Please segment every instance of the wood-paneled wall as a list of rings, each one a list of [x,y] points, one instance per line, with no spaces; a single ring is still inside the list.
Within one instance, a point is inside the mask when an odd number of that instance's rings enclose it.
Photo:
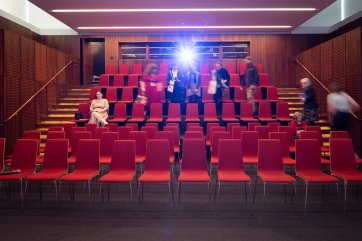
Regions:
[[[303,63],[311,72],[314,75],[327,87],[330,82],[334,81],[338,83],[338,85],[361,105],[362,81],[361,41],[361,27],[359,27],[346,33],[340,35],[332,39],[296,55],[296,59]],[[312,79],[314,87],[317,91],[317,95],[320,105],[320,110],[321,114],[326,114],[326,97],[328,92],[325,90],[315,81],[298,65],[295,65],[296,70],[295,81],[297,82],[304,77],[308,77]],[[361,149],[361,122],[356,119],[353,119],[350,133],[354,141],[356,149]]]
[[[78,70],[79,60],[65,53],[10,31],[2,30],[0,38],[1,48],[3,52],[0,65],[2,72],[0,82],[3,100],[0,104],[1,115],[1,120],[4,120],[12,114],[40,88],[71,60],[75,60],[73,65],[67,68],[64,73],[58,76],[54,82],[50,85],[11,120],[1,127],[1,136],[6,137],[7,141],[6,145],[8,154],[11,151],[15,140],[21,136],[23,131],[37,128],[36,124],[42,116],[46,115],[48,110],[55,104],[58,97],[70,86],[79,84],[79,73],[73,74]]]
[[[295,86],[294,75],[294,70],[290,65],[291,60],[294,55],[312,46],[316,43],[321,40],[321,36],[311,35],[254,35],[232,34],[209,34],[194,36],[196,35],[173,35],[162,34],[158,35],[130,35],[108,36],[83,36],[83,38],[105,38],[105,65],[112,64],[126,63],[130,66],[134,63],[142,63],[144,67],[148,62],[161,63],[168,63],[173,60],[121,60],[119,54],[119,43],[126,42],[169,42],[190,41],[196,39],[202,42],[209,42],[213,41],[218,42],[250,42],[250,55],[254,58],[255,62],[263,64],[263,73],[268,73],[272,84],[281,87],[288,87]],[[223,63],[234,63],[238,66],[242,59],[224,59]],[[212,65],[216,60],[206,60]]]

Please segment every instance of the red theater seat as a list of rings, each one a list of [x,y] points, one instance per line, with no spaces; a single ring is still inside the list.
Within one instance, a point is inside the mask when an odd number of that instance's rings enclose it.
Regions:
[[[131,131],[129,134],[129,138],[130,140],[134,140],[136,144],[135,148],[136,152],[136,158],[135,160],[136,164],[141,164],[144,162],[146,153],[147,135],[148,134],[144,131]]]
[[[188,103],[187,105],[186,112],[186,116],[185,121],[188,122],[200,122],[199,116],[199,112],[198,105],[197,103]]]
[[[127,120],[126,105],[123,103],[117,103],[114,108],[114,113],[113,118],[108,121],[110,123],[123,123]]]
[[[144,122],[145,118],[145,114],[144,105],[140,103],[134,103],[133,106],[132,111],[132,115],[128,122],[135,122],[137,123]]]
[[[58,187],[57,182],[58,178],[66,174],[68,169],[67,163],[68,155],[68,149],[69,141],[67,140],[56,139],[52,140],[47,140],[45,148],[44,157],[42,168],[39,172],[33,174],[26,177],[26,182],[31,181],[41,182],[44,181],[53,181],[55,189],[56,199],[58,202]],[[25,192],[26,195],[26,189]]]
[[[272,122],[277,120],[273,118],[272,119],[271,108],[270,103],[266,102],[259,102],[259,108],[258,119],[263,122]]]
[[[142,64],[133,64],[132,67],[132,73],[133,75],[137,75],[141,76],[143,73],[142,68]]]
[[[71,137],[72,128],[77,126],[76,125],[75,123],[70,123],[68,124],[64,124],[63,126],[65,134],[65,138],[68,139],[72,138]]]
[[[259,138],[262,139],[269,139],[269,137],[270,127],[268,126],[256,126],[255,128],[255,132],[256,130],[259,134]]]
[[[116,74],[118,75],[114,75],[113,84],[114,87],[123,87],[125,86],[124,75],[120,75]]]
[[[117,88],[112,87],[108,87],[106,93],[106,97],[108,102],[111,103],[116,103],[117,101]]]
[[[270,132],[269,135],[269,139],[277,139],[280,141],[282,156],[283,161],[283,165],[295,165],[296,161],[295,160],[291,158],[290,153],[289,146],[288,133],[286,132]]]
[[[253,115],[253,107],[251,103],[241,103],[240,106],[240,120],[244,122],[250,123],[251,122],[258,122],[258,121]]]
[[[78,105],[78,112],[82,113],[82,118],[78,120],[72,120],[72,122],[80,123],[84,123],[89,121],[90,116],[89,111],[90,113],[90,104],[88,103],[82,103]]]
[[[321,150],[321,152],[329,152],[329,148],[328,147],[324,147],[323,144],[323,140],[322,131],[320,126],[306,126],[305,129],[305,131],[314,131],[318,132],[318,138],[320,142]]]
[[[308,140],[296,140],[296,175],[300,178],[305,182],[305,208],[304,212],[306,216],[307,210],[307,206],[308,188],[309,184],[317,183],[318,184],[332,184],[340,182],[338,179],[323,172],[321,168],[320,161],[320,152],[318,144],[318,140]],[[338,191],[338,185],[337,187],[337,193]]]
[[[166,120],[166,122],[181,122],[181,115],[180,104],[178,103],[170,103],[169,105],[168,112],[168,116]]]
[[[208,88],[206,87],[201,87],[201,92],[202,94],[201,99],[202,103],[210,103],[214,102],[214,96],[212,94],[208,94],[207,92]]]
[[[222,182],[229,182],[248,183],[251,196],[251,186],[250,188],[251,178],[244,172],[243,159],[241,145],[241,140],[222,139],[219,143],[219,156],[218,161],[219,159],[217,174],[216,182],[217,190],[214,197],[218,196],[217,200],[219,203],[219,197],[221,185],[219,184]],[[247,195],[245,196],[246,200],[247,200]],[[246,195],[246,189],[245,192]]]
[[[247,127],[245,126],[233,126],[231,132],[233,140],[234,139],[241,139],[242,132],[243,132],[247,131]]]
[[[128,64],[120,64],[119,67],[119,71],[120,75],[128,75],[129,73],[129,71]]]
[[[169,145],[170,160],[169,158],[169,160],[171,164],[173,164],[175,160],[174,143],[174,135],[172,131],[157,131],[155,135],[155,139],[162,140],[167,140]]]
[[[37,158],[38,148],[39,145],[37,140],[33,139],[18,139],[16,141],[11,161],[11,170],[14,171],[18,170],[18,172],[14,174],[10,175],[0,175],[0,181],[19,181],[20,187],[21,203],[23,209],[24,206],[23,199],[23,182],[25,177],[35,172],[35,167]]]
[[[151,122],[157,122],[155,123],[163,122],[163,114],[162,103],[153,103],[151,104],[150,113],[150,118],[146,121]]]
[[[216,107],[215,103],[205,103],[204,106],[204,122],[208,122],[206,123],[213,122],[219,122],[219,119],[217,118]]]
[[[246,102],[247,98],[246,100],[246,92],[244,88],[242,89],[238,87],[235,87],[234,90],[234,102],[238,103],[242,103]]]
[[[267,89],[267,101],[270,102],[279,102],[278,95],[278,89],[276,87],[270,86]]]
[[[0,172],[4,171],[4,167],[5,151],[5,142],[6,142],[5,138],[0,138]]]
[[[145,183],[164,183],[168,184],[169,188],[169,193],[172,198],[172,202],[174,201],[173,188],[172,183],[172,179],[170,173],[170,164],[169,160],[170,154],[168,142],[167,140],[153,140],[147,140],[147,147],[145,165],[144,171],[138,179],[140,193],[139,191],[139,200],[143,203],[143,187]]]
[[[211,203],[211,189],[210,191],[211,180],[207,170],[207,165],[205,144],[202,139],[188,139],[183,142],[182,168],[180,174],[178,178],[178,202],[180,202],[181,192],[181,187],[182,183],[196,183],[194,182],[203,183],[207,183],[208,187],[210,205]]]
[[[128,140],[129,138],[129,134],[132,130],[133,132],[133,128],[128,126],[122,126],[118,127],[118,132],[120,141],[121,140]]]
[[[113,145],[116,140],[118,140],[119,137],[118,132],[104,132],[101,134],[100,141],[100,164],[107,164],[111,163],[111,158]]]
[[[259,74],[259,86],[264,87],[266,87],[270,86],[269,79],[269,75],[267,74]]]
[[[186,131],[184,135],[184,139],[183,137],[184,140],[189,139],[203,139],[203,133],[199,131]]]
[[[290,116],[289,115],[289,104],[286,102],[278,102],[276,105],[276,119],[279,121],[286,122],[290,122],[291,120]]]
[[[64,130],[63,126],[50,126],[49,128],[48,126],[48,131],[64,131]]]
[[[180,135],[179,128],[178,124],[177,126],[170,126],[170,124],[167,124],[169,125],[164,127],[164,131],[172,131],[174,135],[174,152],[179,154],[180,152]]]
[[[333,139],[346,139],[350,138],[349,135],[348,131],[330,131],[330,138]]]
[[[89,209],[91,206],[91,181],[99,175],[99,170],[100,148],[100,141],[95,139],[83,139],[79,140],[78,147],[76,155],[76,166],[72,172],[60,177],[59,180],[60,185],[59,188],[60,193],[61,182],[68,182],[72,183],[77,182],[86,182],[88,187],[89,205]],[[74,196],[70,199],[74,200]]]
[[[223,139],[231,139],[231,133],[223,131],[215,131],[213,132],[212,133],[211,144],[210,149],[211,153],[211,157],[210,164],[211,162],[210,169],[210,175],[212,170],[212,165],[216,165],[218,164],[219,152],[219,141]]]
[[[259,133],[255,131],[245,131],[241,133],[242,146],[243,154],[243,159],[244,163],[248,164],[255,165],[258,163],[258,147]]]
[[[109,172],[100,178],[99,181],[101,183],[100,192],[103,199],[103,184],[105,183],[109,185],[111,183],[129,183],[131,198],[133,201],[133,195],[132,182],[136,176],[135,163],[135,145],[136,145],[134,140],[116,140],[113,144],[110,168]],[[108,202],[109,200],[109,191],[108,193]]]
[[[84,139],[91,139],[91,132],[85,131],[79,132],[75,131],[77,132],[73,132],[70,140],[71,150],[71,154],[68,159],[68,163],[70,164],[74,164],[76,160],[76,155],[78,147],[79,140]]]
[[[263,139],[259,140],[258,149],[258,167],[257,171],[258,177],[263,183],[264,188],[263,197],[263,207],[264,207],[266,192],[266,184],[293,184],[294,194],[295,195],[296,188],[296,179],[289,175],[284,172],[281,149],[280,141],[273,139],[269,140]],[[256,189],[253,193],[255,194]]]
[[[108,87],[109,85],[109,75],[107,74],[102,74],[101,76],[100,74],[99,84],[98,88],[103,87]]]
[[[157,128],[153,126],[142,126],[141,129],[141,131],[145,131],[147,135],[147,140],[154,139],[155,139]]]
[[[319,138],[320,134],[316,131],[301,131],[300,134],[300,139],[310,139],[317,140],[319,144],[320,143],[320,139]],[[322,164],[327,165],[329,165],[330,164],[330,160],[326,159],[321,156],[320,155],[320,160]]]
[[[105,73],[108,74],[117,74],[117,66],[113,64],[110,64],[106,65],[106,68]]]
[[[278,122],[268,122],[268,124],[267,124],[270,128],[270,132],[278,132],[279,126],[280,126],[282,125]]]

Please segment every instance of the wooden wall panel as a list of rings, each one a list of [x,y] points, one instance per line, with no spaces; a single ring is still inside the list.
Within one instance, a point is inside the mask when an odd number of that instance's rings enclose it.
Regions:
[[[23,103],[34,94],[36,85],[35,78],[35,45],[33,40],[21,36],[21,103]],[[35,109],[35,102],[31,102],[22,110],[21,115],[21,126],[23,130],[30,130],[35,128],[36,119],[33,117]]]
[[[105,65],[110,64],[125,63],[131,65],[134,63],[142,63],[144,67],[149,63],[145,60],[125,60],[119,59],[119,43],[126,42],[177,42],[181,40],[189,41],[197,39],[197,41],[236,42],[246,41],[250,42],[250,53],[256,63],[261,63],[263,66],[263,72],[269,74],[271,83],[280,87],[293,87],[297,86],[295,75],[296,68],[291,65],[292,59],[297,53],[306,49],[314,44],[321,36],[309,35],[258,35],[236,34],[213,34],[177,35],[162,34],[158,35],[119,35],[116,39],[116,36],[105,36]],[[223,62],[228,63],[236,63],[238,67],[242,60],[240,59],[224,59]],[[173,60],[149,60],[149,62],[161,63],[169,63]],[[204,60],[212,65],[216,60]],[[100,36],[84,36],[84,38],[94,38]]]
[[[45,45],[39,43],[35,43],[35,73],[36,89],[39,89],[46,82],[47,78],[47,49]],[[45,113],[46,111],[46,105],[45,101],[43,101],[46,97],[46,92],[41,92],[36,99],[36,121],[40,121],[41,115],[38,113]]]
[[[333,78],[332,81],[334,81],[338,83],[340,87],[344,90],[345,88],[345,44],[346,46],[345,39],[345,35],[340,35],[342,36],[337,37],[332,40],[333,48],[333,55],[332,60],[333,58],[332,67],[332,74]]]
[[[20,36],[9,31],[5,31],[4,36],[4,59],[7,61],[4,61],[4,78],[5,84],[4,86],[5,94],[4,94],[6,103],[5,108],[5,116],[8,117],[20,106],[21,102],[20,84],[21,62],[21,40]],[[20,127],[19,116],[17,116],[8,123],[6,127],[7,148],[12,148],[15,141],[21,133],[20,132]]]

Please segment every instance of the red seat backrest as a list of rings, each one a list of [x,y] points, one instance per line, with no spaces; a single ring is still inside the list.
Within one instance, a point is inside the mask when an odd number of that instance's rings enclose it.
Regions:
[[[94,129],[94,133],[92,137],[94,139],[100,139],[103,132],[109,132],[109,128],[107,127],[98,127]]]
[[[118,87],[123,87],[125,86],[124,75],[114,75],[113,84],[113,86]]]
[[[186,131],[184,135],[184,140],[187,139],[203,139],[203,133],[199,131]]]
[[[121,140],[125,140],[129,139],[129,134],[132,130],[133,132],[133,128],[129,126],[122,126],[118,127],[118,132],[120,141]]]
[[[71,151],[71,155],[74,156],[75,156],[77,151],[78,143],[80,139],[91,139],[91,132],[85,131],[80,132],[74,131],[76,132],[73,132],[70,140],[70,144],[72,148]]]
[[[64,130],[63,126],[50,126],[49,128],[48,126],[48,131],[64,131]]]
[[[269,139],[276,139],[280,140],[281,148],[281,150],[283,158],[290,158],[289,142],[288,137],[288,133],[286,132],[269,132]]]
[[[354,151],[353,144],[351,139],[330,139],[330,155],[331,165],[330,163],[331,172],[342,170],[347,171],[349,170],[356,171],[356,161]]]
[[[116,103],[114,110],[114,116],[112,117],[117,118],[122,118],[126,119],[127,118],[126,109],[126,105],[123,103]]]
[[[172,131],[157,131],[155,135],[155,139],[164,139],[168,141],[170,153],[170,157],[173,157],[174,155],[174,135]]]
[[[153,103],[151,104],[150,113],[150,118],[163,118],[163,114],[162,103]]]
[[[229,74],[236,74],[236,64],[227,64],[226,63],[225,68],[228,70]]]
[[[227,132],[219,131],[216,131],[212,132],[211,142],[211,146],[210,151],[211,149],[211,155],[214,157],[218,157],[219,145],[219,141],[222,139],[231,139],[231,133]]]
[[[199,118],[199,114],[198,105],[197,103],[189,103],[187,104],[186,115],[186,119],[191,118]]]
[[[262,139],[269,139],[269,137],[270,127],[268,126],[256,126],[255,129],[255,131],[259,132],[259,138]]]
[[[241,103],[240,106],[240,118],[253,118],[253,107],[251,103]]]
[[[170,157],[170,148],[167,140],[164,140],[155,139],[151,140],[147,140],[147,146],[144,171],[147,172],[148,170],[157,171],[169,171],[170,169],[169,159]]]
[[[183,143],[182,167],[182,171],[195,170],[203,170],[207,171],[206,149],[204,141],[201,139],[185,139]]]
[[[47,140],[56,139],[65,139],[65,132],[63,131],[48,131],[47,136]]]
[[[259,133],[255,131],[246,131],[241,133],[241,137],[242,145],[243,155],[246,156],[256,157],[258,154],[258,147]]]
[[[227,123],[227,132],[232,133],[232,128],[235,126],[240,126],[240,124],[238,123]]]
[[[46,143],[44,155],[44,159],[41,171],[55,169],[60,169],[66,171],[68,167],[67,165],[69,140],[65,139],[61,140],[62,139],[48,139]]]
[[[270,103],[266,102],[260,102],[259,105],[259,110],[258,117],[261,118],[271,118],[271,108]]]
[[[245,169],[243,168],[242,149],[241,140],[233,139],[221,139],[219,142],[219,146],[218,157],[219,155],[218,171],[229,170],[234,171],[241,170]]]
[[[132,113],[132,118],[144,118],[144,105],[140,103],[135,103],[133,104]]]
[[[260,139],[258,143],[258,171],[273,171],[284,172],[283,165],[282,157],[280,140],[274,139]]]
[[[14,149],[12,158],[11,167],[12,170],[16,170],[18,169],[22,171],[27,171],[34,170],[35,172],[35,167],[37,156],[39,143],[38,140],[34,139],[17,139]]]
[[[127,128],[128,127],[132,127],[133,131],[138,131],[138,124],[136,123],[126,123]]]
[[[141,129],[141,131],[145,131],[147,134],[147,139],[155,139],[155,135],[156,135],[157,128],[153,126],[142,126]]]
[[[285,118],[289,118],[289,104],[286,102],[278,102],[276,106],[276,114],[277,118],[281,118],[279,117]]]
[[[109,64],[107,65],[106,66],[106,71],[105,69],[106,74],[117,74],[117,72],[116,65],[114,64]]]
[[[215,103],[205,103],[204,108],[204,118],[216,118],[217,116],[216,110],[216,106]]]
[[[133,64],[132,67],[132,74],[141,75],[142,75],[142,64]]]
[[[295,155],[296,161],[296,172],[301,171],[309,171],[316,170],[321,171],[320,150],[318,143],[318,140],[306,139],[304,140],[296,140],[296,151]]]
[[[278,127],[279,129],[280,123],[278,122],[268,122],[268,124],[267,124],[270,128],[270,132],[278,132]]]
[[[103,156],[111,156],[112,154],[112,150],[114,141],[119,139],[119,137],[118,132],[103,132],[102,134],[101,132],[100,145],[100,155]]]
[[[181,117],[180,104],[178,103],[170,103],[169,105],[168,114],[168,118],[179,118]]]
[[[233,126],[231,131],[232,135],[232,138],[235,139],[241,139],[241,133],[245,131],[247,131],[247,127],[245,126]]]
[[[129,134],[129,138],[130,140],[134,140],[136,143],[136,155],[139,156],[145,156],[147,147],[146,148],[147,140],[147,133],[144,131],[131,131]]]
[[[128,64],[120,64],[119,67],[119,73],[122,75],[128,75],[129,73],[129,71]]]
[[[99,83],[99,87],[97,88],[101,87],[105,87],[109,86],[109,75],[107,74],[104,74],[100,75]]]
[[[0,171],[2,171],[4,167],[5,150],[5,138],[0,138]]]
[[[261,124],[257,122],[258,123],[248,123],[248,131],[255,131],[256,126],[260,126]]]
[[[115,123],[110,123],[108,124],[107,124],[103,127],[107,127],[109,130],[109,132],[118,132],[118,125]]]
[[[124,101],[131,101],[132,103],[133,99],[133,88],[125,87],[127,88],[123,88],[122,91],[122,95],[121,100]]]
[[[100,140],[96,139],[82,139],[80,140],[79,141],[76,156],[76,161],[75,170],[85,170],[89,171],[93,170],[95,171],[99,171],[100,148]]]
[[[348,131],[330,131],[330,138],[333,139],[346,139],[350,138],[349,135]]]
[[[113,143],[111,162],[110,167],[110,171],[120,170],[125,171],[135,171],[135,162],[136,148],[136,144],[135,140],[115,140]]]

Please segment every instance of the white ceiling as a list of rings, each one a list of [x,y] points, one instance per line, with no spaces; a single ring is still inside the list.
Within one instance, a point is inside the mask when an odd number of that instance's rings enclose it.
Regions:
[[[226,0],[222,1],[218,0],[184,0],[180,1],[160,0],[75,0],[63,0],[59,1],[41,0],[29,0],[34,4],[69,26],[81,34],[111,33],[118,32],[191,32],[195,31],[212,32],[248,32],[271,33],[289,33],[294,29],[334,2],[336,0],[325,0],[321,1],[311,0],[251,0]],[[51,10],[88,9],[181,9],[205,8],[315,8],[315,11],[218,11],[207,11],[201,12],[197,11],[131,12],[55,12]],[[121,29],[125,27],[147,27],[147,29],[141,28]],[[95,29],[82,29],[79,27],[99,27]],[[265,25],[274,27],[272,28],[260,27]],[[230,26],[239,26],[234,29]],[[259,26],[256,30],[253,26]],[[291,26],[289,27],[277,27],[279,26]],[[245,26],[253,27],[247,29]]]

